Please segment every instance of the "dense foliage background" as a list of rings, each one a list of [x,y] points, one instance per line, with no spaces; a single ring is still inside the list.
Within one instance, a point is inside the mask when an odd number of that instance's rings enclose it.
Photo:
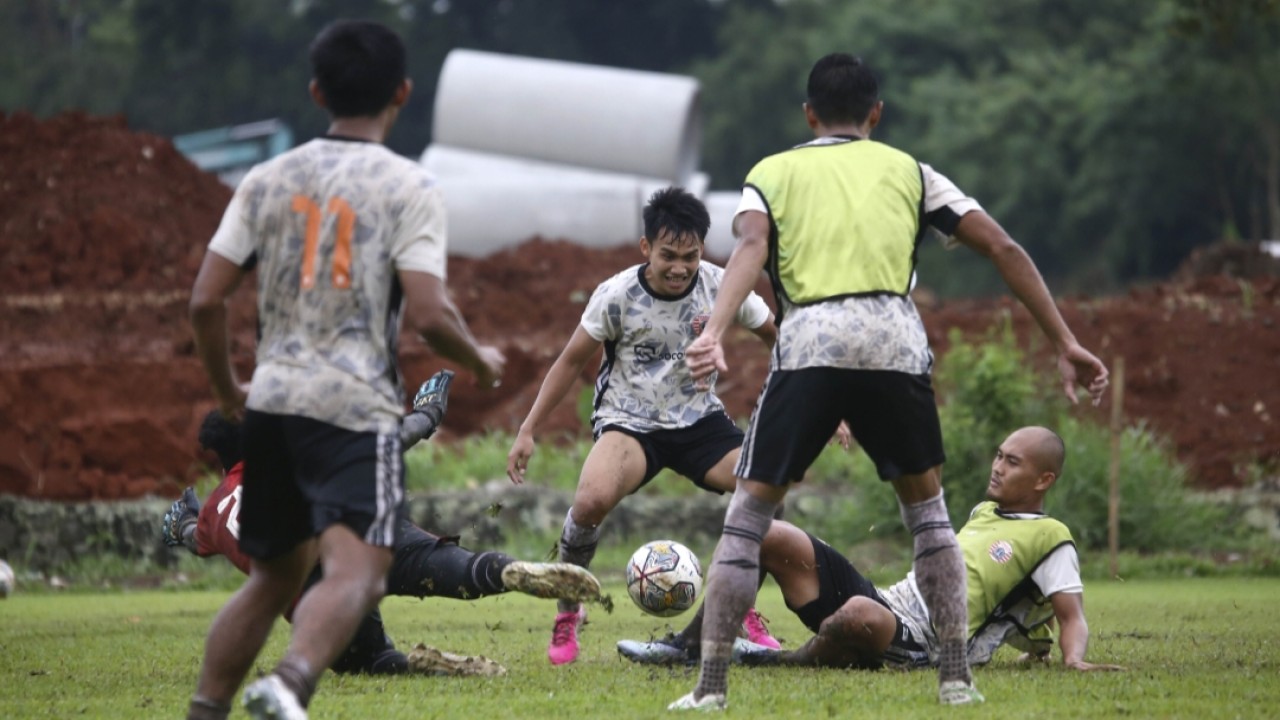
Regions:
[[[880,72],[887,111],[878,135],[934,165],[978,199],[1028,247],[1057,291],[1098,292],[1170,273],[1194,247],[1225,238],[1263,239],[1280,236],[1280,0],[1025,0],[932,2],[928,0],[650,0],[642,2],[583,0],[210,0],[13,0],[0,6],[0,109],[48,115],[70,108],[126,115],[133,128],[171,134],[274,117],[283,118],[303,139],[323,130],[326,119],[308,103],[305,48],[318,29],[335,17],[370,16],[395,26],[409,43],[416,96],[388,144],[414,157],[429,143],[433,97],[440,64],[450,49],[463,47],[693,75],[703,82],[707,133],[703,162],[717,188],[734,188],[755,160],[807,137],[800,111],[807,68],[822,54],[838,50],[860,54]],[[999,288],[999,280],[977,259],[932,248],[923,259],[926,281],[943,295],[978,294]]]

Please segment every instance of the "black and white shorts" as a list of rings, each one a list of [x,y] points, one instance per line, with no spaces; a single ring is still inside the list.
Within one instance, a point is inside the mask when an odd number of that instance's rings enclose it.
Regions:
[[[623,433],[637,440],[645,454],[646,472],[640,487],[644,486],[664,468],[669,468],[689,479],[698,487],[723,494],[705,484],[705,475],[729,453],[741,447],[744,434],[724,412],[716,412],[701,418],[692,425],[684,428],[658,430],[642,432],[617,425],[605,425],[596,435],[597,440],[604,432],[615,431]]]
[[[935,399],[929,374],[916,375],[893,371],[807,368],[798,370],[771,370],[759,397],[735,472],[738,477],[779,485],[798,482],[829,441],[843,418],[848,422],[854,438],[875,464],[879,477],[886,481],[922,473],[946,460]]]
[[[399,433],[355,432],[305,417],[248,411],[244,418],[242,439],[245,466],[240,516],[240,549],[251,557],[266,560],[283,554],[335,524],[345,525],[371,545],[390,548],[396,540],[397,520],[404,494],[404,471]]]

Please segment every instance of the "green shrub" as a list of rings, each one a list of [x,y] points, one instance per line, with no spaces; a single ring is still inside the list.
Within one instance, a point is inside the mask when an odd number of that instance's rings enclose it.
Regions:
[[[1019,348],[1007,320],[991,330],[981,344],[972,344],[953,332],[951,349],[940,361],[936,378],[947,459],[943,478],[953,522],[962,525],[970,509],[984,497],[995,447],[1013,430],[1028,425],[1043,425],[1058,432],[1068,449],[1063,475],[1046,497],[1046,511],[1069,525],[1080,548],[1106,548],[1112,435],[1096,411],[1081,417],[1072,414],[1061,392],[1056,374],[1037,373]],[[1196,500],[1186,488],[1188,471],[1165,441],[1143,424],[1125,427],[1120,440],[1120,544],[1124,549],[1148,552],[1188,549],[1217,549],[1237,546],[1242,538],[1225,523],[1229,510]]]

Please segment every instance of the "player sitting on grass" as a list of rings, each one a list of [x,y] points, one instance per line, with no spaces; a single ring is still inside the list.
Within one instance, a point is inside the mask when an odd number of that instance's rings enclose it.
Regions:
[[[680,187],[670,187],[653,194],[643,212],[644,232],[638,247],[647,260],[610,277],[595,289],[570,340],[549,370],[508,456],[507,474],[514,483],[522,483],[540,425],[562,400],[591,358],[604,346],[603,359],[597,375],[592,419],[595,442],[582,468],[575,495],[559,541],[559,560],[588,568],[595,553],[602,522],[624,497],[639,490],[664,468],[671,468],[703,488],[720,493],[735,489],[734,471],[744,435],[728,416],[714,390],[714,378],[705,388],[696,385],[684,360],[683,349],[698,335],[716,296],[724,270],[701,259],[710,218],[702,202]],[[577,631],[586,615],[577,603],[561,601],[547,655],[556,666],[576,660],[579,650]],[[769,306],[753,291],[736,311],[736,320],[771,347],[777,333]],[[752,641],[777,647],[758,614],[751,610],[744,621]]]
[[[1009,644],[1026,652],[1025,658],[1048,659],[1052,641],[1051,625],[1056,618],[1063,665],[1076,670],[1122,670],[1116,665],[1095,665],[1084,660],[1088,638],[1077,552],[1068,527],[1043,513],[1043,498],[1062,472],[1065,448],[1059,436],[1046,428],[1028,427],[1014,432],[996,450],[985,501],[976,507],[958,534],[968,576],[968,655],[970,664],[985,664],[1000,645]],[[878,589],[858,572],[851,562],[821,540],[786,522],[774,521],[760,550],[763,568],[777,580],[787,605],[815,635],[795,652],[735,644],[733,659],[749,665],[779,664],[850,668],[912,668],[936,665],[939,645],[913,574],[886,589]],[[702,613],[684,631],[655,642],[620,641],[617,648],[622,656],[644,664],[696,663]]]
[[[457,538],[434,536],[401,518],[387,585],[387,594],[416,597],[445,597],[466,600],[515,591],[543,598],[566,598],[577,602],[600,600],[600,584],[587,570],[570,564],[522,562],[499,552],[473,552],[457,545]],[[238,522],[241,481],[240,428],[214,410],[205,417],[198,439],[202,447],[217,454],[226,475],[201,507],[193,489],[188,487],[164,517],[162,535],[167,546],[182,545],[201,557],[223,555],[247,575],[250,561],[238,548]],[[366,615],[351,643],[330,669],[340,673],[398,674],[410,670],[410,659],[418,658],[412,669],[433,674],[489,674],[502,669],[489,661],[475,662],[445,653],[409,654],[398,651],[386,634],[377,608]],[[452,371],[443,370],[425,382],[413,400],[413,409],[402,421],[402,448],[432,436],[445,415]],[[319,565],[305,585],[303,592],[321,578]]]

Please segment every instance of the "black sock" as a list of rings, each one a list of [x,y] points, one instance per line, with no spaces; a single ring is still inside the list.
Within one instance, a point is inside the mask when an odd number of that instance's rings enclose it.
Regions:
[[[312,671],[304,661],[285,656],[271,673],[277,676],[288,689],[293,692],[302,708],[306,708],[315,691],[318,680],[318,675]]]
[[[502,553],[494,552],[475,553],[458,545],[451,538],[434,538],[423,533],[421,538],[397,546],[393,563],[387,582],[387,595],[422,597],[445,597],[457,599],[472,599],[507,592],[501,580],[501,571],[515,559]]]
[[[216,702],[196,695],[190,702],[186,720],[227,720],[231,709],[230,704]]]

